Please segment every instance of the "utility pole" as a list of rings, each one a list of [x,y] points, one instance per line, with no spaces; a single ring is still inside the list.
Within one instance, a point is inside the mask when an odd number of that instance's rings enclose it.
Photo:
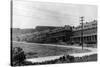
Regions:
[[[83,16],[79,18],[82,20],[80,20],[81,22],[81,39],[82,51],[83,49],[83,25],[84,17]]]

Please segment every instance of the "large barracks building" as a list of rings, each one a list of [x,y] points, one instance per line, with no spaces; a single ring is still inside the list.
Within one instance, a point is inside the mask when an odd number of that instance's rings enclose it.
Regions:
[[[40,33],[35,35],[37,35],[35,39],[37,38],[38,41],[46,43],[53,43],[60,42],[58,41],[69,43],[67,42],[80,43],[81,42],[81,38],[83,38],[83,43],[97,43],[97,21],[96,20],[92,20],[94,21],[84,23],[83,25],[83,29],[81,26],[81,23],[80,25],[76,27],[71,27],[73,26],[66,25],[62,27],[57,27],[53,26],[55,27],[49,26],[40,26],[36,27],[36,30],[39,30],[39,32]],[[83,32],[83,35],[80,34]],[[45,29],[46,30],[44,30],[41,29]],[[41,32],[40,30],[41,30],[42,30]]]

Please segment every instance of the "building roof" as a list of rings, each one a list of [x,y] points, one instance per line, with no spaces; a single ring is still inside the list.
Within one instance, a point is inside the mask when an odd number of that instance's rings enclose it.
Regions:
[[[83,23],[83,29],[94,28],[92,27],[97,27],[97,20],[92,20],[94,21],[88,22]],[[81,24],[79,26],[75,27],[73,27],[73,31],[81,30],[82,29]]]

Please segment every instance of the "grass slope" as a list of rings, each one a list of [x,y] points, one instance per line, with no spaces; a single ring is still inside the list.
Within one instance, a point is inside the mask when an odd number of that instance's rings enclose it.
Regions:
[[[48,43],[46,47],[46,45],[42,45],[37,43],[29,44],[21,43],[13,42],[12,45],[14,47],[21,47],[25,52],[27,56],[27,58],[41,57],[50,56],[52,56],[64,54],[77,53],[90,51],[88,50],[83,50],[83,51],[79,49],[75,49],[63,47],[52,46],[48,46]]]

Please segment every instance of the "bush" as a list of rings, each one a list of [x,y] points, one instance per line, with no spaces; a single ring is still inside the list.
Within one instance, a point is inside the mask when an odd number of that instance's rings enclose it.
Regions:
[[[16,48],[12,48],[12,54],[11,61],[12,59],[11,64],[13,66],[17,66],[18,64],[18,66],[22,64],[26,58],[26,57],[22,48],[18,47],[14,47]]]

